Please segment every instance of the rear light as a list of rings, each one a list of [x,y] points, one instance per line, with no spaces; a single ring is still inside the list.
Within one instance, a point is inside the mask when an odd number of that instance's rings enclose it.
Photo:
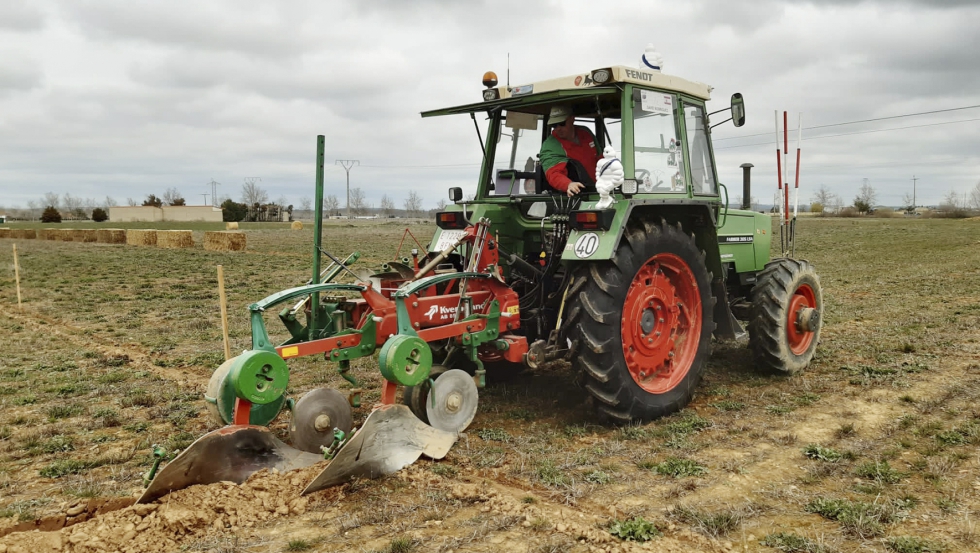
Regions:
[[[444,229],[462,229],[467,227],[466,222],[462,212],[438,212],[436,215],[436,223],[439,228]]]
[[[610,230],[616,211],[613,209],[605,209],[603,210],[578,211],[571,213],[570,224],[571,228],[577,230]]]

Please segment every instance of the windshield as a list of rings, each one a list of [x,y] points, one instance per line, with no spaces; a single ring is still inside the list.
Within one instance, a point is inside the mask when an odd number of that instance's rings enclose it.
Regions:
[[[521,195],[534,193],[531,182],[524,182],[533,177],[507,172],[507,170],[515,170],[519,173],[534,173],[537,157],[542,140],[542,116],[517,112],[505,112],[502,122],[501,131],[495,152],[492,176],[495,185],[492,195]]]

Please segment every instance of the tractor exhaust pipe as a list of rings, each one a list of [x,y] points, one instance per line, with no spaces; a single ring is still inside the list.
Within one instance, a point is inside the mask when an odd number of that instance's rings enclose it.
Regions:
[[[744,163],[740,166],[743,171],[743,188],[742,201],[740,209],[745,210],[751,210],[751,169],[755,166],[750,163]]]

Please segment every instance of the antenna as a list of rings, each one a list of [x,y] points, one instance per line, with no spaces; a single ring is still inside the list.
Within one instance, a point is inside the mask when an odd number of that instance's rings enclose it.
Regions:
[[[508,51],[507,56],[507,85],[509,88],[510,84],[510,54]]]

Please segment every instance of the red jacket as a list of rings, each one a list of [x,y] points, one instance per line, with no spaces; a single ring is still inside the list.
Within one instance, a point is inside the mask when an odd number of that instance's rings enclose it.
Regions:
[[[572,181],[568,176],[566,165],[569,159],[580,161],[593,181],[595,180],[595,170],[597,162],[602,157],[597,150],[595,137],[587,127],[575,126],[575,135],[578,140],[578,144],[572,141],[566,141],[559,138],[552,132],[551,136],[547,138],[542,146],[540,157],[548,182],[554,189],[565,192]]]

